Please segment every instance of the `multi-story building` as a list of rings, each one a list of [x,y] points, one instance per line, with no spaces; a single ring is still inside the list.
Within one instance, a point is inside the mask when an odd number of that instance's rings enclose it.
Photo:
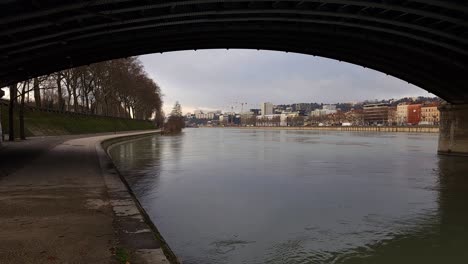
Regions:
[[[408,104],[404,103],[397,105],[397,111],[396,116],[398,126],[399,125],[406,125],[408,121]]]
[[[310,112],[310,116],[313,117],[322,117],[328,115],[337,113],[336,106],[337,105],[323,105],[322,109],[317,109],[313,111]]]
[[[421,122],[422,124],[431,125],[438,125],[440,121],[440,113],[438,109],[438,104],[432,104],[430,105],[425,105],[421,107]]]
[[[267,115],[257,116],[256,125],[259,126],[280,126],[281,122],[281,114],[270,114],[272,115]]]
[[[198,119],[204,119],[211,120],[215,118],[216,114],[215,112],[210,112],[204,113],[204,112],[200,110],[196,110],[195,113],[195,118]]]
[[[407,123],[411,125],[417,125],[420,123],[421,119],[421,111],[422,105],[420,104],[410,104],[412,105],[408,105],[408,118]]]
[[[322,109],[317,109],[315,110],[310,112],[310,116],[313,117],[321,117],[326,116],[326,111]]]
[[[394,126],[398,124],[397,113],[397,107],[389,107],[388,112],[388,125]]]
[[[322,109],[325,110],[331,111],[335,111],[337,110],[336,105],[330,104],[326,104],[328,105],[323,105]]]
[[[255,116],[260,115],[261,111],[261,109],[250,109],[250,113],[251,111]]]
[[[369,125],[384,125],[388,124],[388,115],[389,105],[387,104],[381,103],[383,104],[374,104],[364,105],[363,109],[364,117],[364,122]]]
[[[246,112],[240,113],[240,115],[241,125],[246,126],[255,126],[256,122],[256,116],[253,112],[249,111],[251,112]]]
[[[298,111],[294,111],[296,112],[283,112],[280,116],[280,126],[303,126],[304,122],[304,117],[300,115],[300,112]]]
[[[219,116],[219,124],[225,126],[241,125],[241,116],[232,112],[228,113],[224,113],[224,114]]]
[[[260,105],[261,113],[262,116],[268,115],[272,115],[273,113],[273,104],[269,102],[265,102]]]

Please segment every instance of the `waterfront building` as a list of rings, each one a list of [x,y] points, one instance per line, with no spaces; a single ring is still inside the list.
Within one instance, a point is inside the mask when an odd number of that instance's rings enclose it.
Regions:
[[[407,123],[411,125],[417,125],[420,123],[421,119],[421,111],[422,105],[420,104],[410,104],[412,105],[408,105],[408,118]]]
[[[397,107],[389,107],[388,112],[388,125],[394,126],[398,124],[397,115]]]
[[[241,123],[241,116],[234,113],[235,112],[232,112],[228,113],[224,113],[224,114],[219,116],[219,124],[222,125],[227,126],[240,125]]]
[[[438,125],[440,121],[440,112],[438,108],[438,104],[431,104],[429,105],[425,105],[421,107],[421,124],[430,125]]]
[[[336,105],[330,104],[325,104],[327,105],[323,105],[322,108],[324,110],[331,111],[335,111],[336,113],[337,107],[336,109]]]
[[[304,119],[301,117],[299,112],[297,111],[295,112],[284,112],[281,114],[280,115],[280,126],[302,126],[303,124]]]
[[[261,113],[262,116],[268,115],[272,115],[273,113],[273,104],[269,102],[265,102],[260,105]]]
[[[330,105],[324,105],[323,104],[322,109],[317,109],[313,111],[310,112],[310,116],[313,117],[321,117],[326,116],[331,114],[335,114],[337,113],[336,106],[337,105],[333,105],[329,104]]]
[[[397,124],[400,125],[406,125],[408,121],[408,104],[406,103],[402,103],[397,106]]]
[[[250,113],[251,111],[255,116],[260,115],[261,111],[261,109],[250,109]]]
[[[244,113],[240,113],[240,121],[241,125],[246,126],[255,126],[256,122],[256,115],[252,112],[242,112]]]
[[[209,112],[205,113],[201,110],[196,110],[195,113],[195,118],[198,119],[212,120],[216,118],[214,117],[218,115],[214,112]]]
[[[313,117],[321,117],[326,115],[326,111],[321,109],[317,109],[315,110],[310,112],[310,116]]]
[[[280,126],[281,124],[281,114],[270,114],[272,115],[267,115],[257,116],[256,118],[257,120],[256,125],[259,126]]]
[[[389,105],[384,103],[379,103],[381,104],[374,104],[364,105],[363,109],[364,117],[364,122],[369,125],[384,125],[388,124],[388,117]]]

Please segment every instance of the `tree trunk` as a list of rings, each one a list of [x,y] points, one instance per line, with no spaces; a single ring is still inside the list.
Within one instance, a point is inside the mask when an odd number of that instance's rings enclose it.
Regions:
[[[14,84],[9,87],[10,89],[10,93],[9,112],[9,141],[13,141],[15,140],[14,121],[14,108],[16,100],[17,94],[17,84]]]
[[[56,82],[57,86],[58,100],[58,110],[60,111],[64,111],[64,103],[62,89],[61,83],[62,79],[62,77],[61,73],[57,73],[57,77]]]
[[[73,104],[74,112],[78,112],[78,96],[76,92],[76,87],[77,86],[73,87]]]
[[[67,111],[70,111],[71,110],[71,106],[72,92],[71,92],[69,80],[67,80],[66,83],[67,95],[68,93],[67,100]]]
[[[27,139],[26,138],[25,134],[24,115],[24,109],[26,84],[28,85],[28,90],[29,88],[29,82],[23,84],[23,85],[21,93],[21,103],[19,111],[20,132],[20,138],[23,140]]]
[[[41,101],[41,97],[39,85],[39,81],[38,78],[34,78],[33,83],[33,87],[35,103],[36,107],[40,108],[42,105]]]
[[[85,94],[85,103],[86,113],[90,113],[89,99],[89,95],[87,94]]]

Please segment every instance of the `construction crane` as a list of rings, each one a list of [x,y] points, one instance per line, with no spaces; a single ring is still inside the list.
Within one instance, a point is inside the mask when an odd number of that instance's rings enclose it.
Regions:
[[[240,113],[244,113],[243,112],[244,105],[246,105],[249,103],[241,102],[234,102],[234,104],[239,105],[241,105],[241,109]]]

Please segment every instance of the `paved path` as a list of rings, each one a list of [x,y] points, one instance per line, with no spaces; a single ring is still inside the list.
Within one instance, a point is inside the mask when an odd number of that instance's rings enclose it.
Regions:
[[[95,146],[104,139],[115,137],[115,135],[101,135],[99,136],[67,140],[67,138],[50,138],[41,142],[32,143],[35,147],[22,146],[15,147],[11,145],[1,150],[5,153],[16,152],[19,158],[21,153],[29,153],[34,159],[21,169],[19,163],[14,166],[3,166],[5,160],[1,160],[1,167],[9,168],[0,178],[0,263],[120,263],[115,259],[116,248],[124,248],[116,251],[123,256],[125,251],[130,252],[132,263],[168,263],[152,233],[145,224],[141,215],[119,178],[109,165],[101,148]],[[145,235],[136,237],[137,233]]]

